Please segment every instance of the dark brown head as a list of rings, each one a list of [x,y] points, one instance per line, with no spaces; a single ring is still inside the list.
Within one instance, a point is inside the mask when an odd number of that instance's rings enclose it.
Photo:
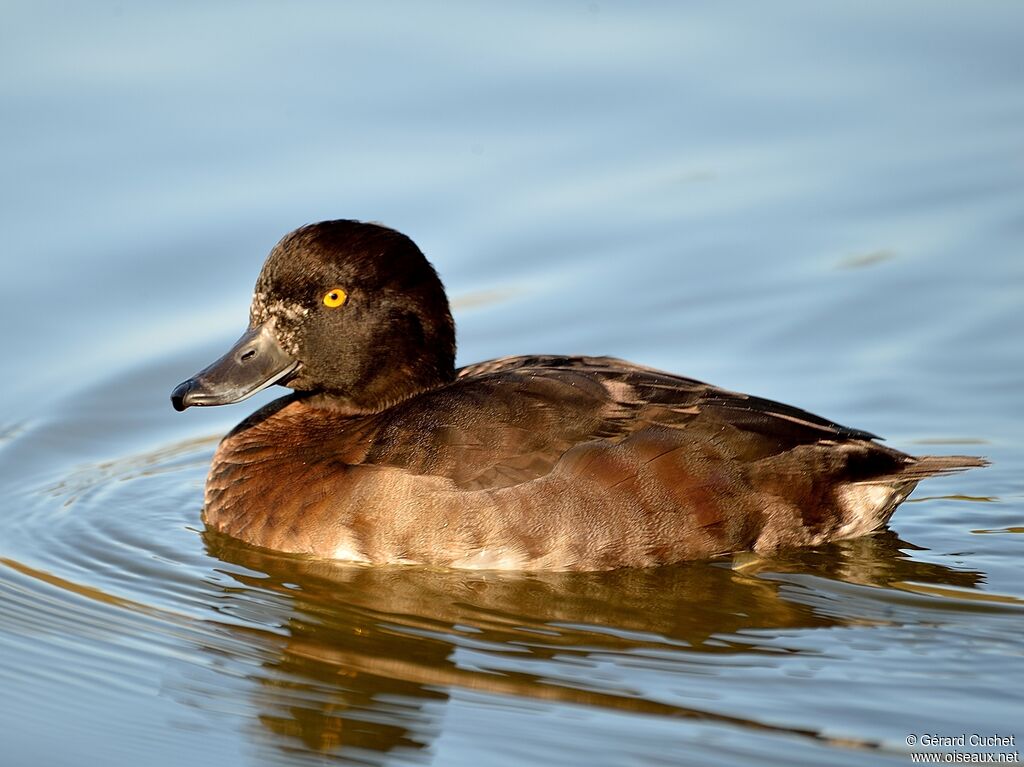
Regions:
[[[381,410],[419,392],[453,381],[455,348],[454,326],[445,292],[437,274],[415,244],[403,234],[378,225],[338,219],[305,226],[284,237],[271,252],[256,283],[247,331],[224,357],[175,389],[171,401],[179,411],[191,405],[213,405],[237,402],[276,382],[300,391],[324,394],[323,401],[360,412]]]

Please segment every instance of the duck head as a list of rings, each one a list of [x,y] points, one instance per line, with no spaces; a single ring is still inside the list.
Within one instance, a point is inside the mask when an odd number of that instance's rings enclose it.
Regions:
[[[175,409],[236,403],[275,383],[321,396],[323,404],[357,412],[380,411],[417,393],[454,380],[455,330],[442,282],[417,246],[405,235],[382,226],[348,220],[334,220],[305,226],[285,236],[271,251],[255,285],[248,329],[225,355],[174,389],[171,399]]]

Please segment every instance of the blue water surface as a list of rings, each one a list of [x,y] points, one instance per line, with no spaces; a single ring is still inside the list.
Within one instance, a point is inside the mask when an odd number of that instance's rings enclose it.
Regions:
[[[1024,329],[1024,6],[1010,1],[778,3],[59,3],[8,3],[0,33],[0,215],[2,222],[0,456],[0,753],[9,765],[353,764],[524,765],[773,764],[910,764],[910,735],[1023,735]],[[440,271],[455,305],[461,364],[516,353],[611,354],[786,402],[882,435],[906,452],[984,454],[992,467],[925,482],[882,534],[768,559],[693,563],[653,571],[533,575],[349,568],[256,552],[202,530],[202,485],[216,440],[273,392],[236,407],[173,413],[169,389],[218,355],[244,328],[253,280],[276,239],[302,223],[340,217],[380,221],[412,235]]]

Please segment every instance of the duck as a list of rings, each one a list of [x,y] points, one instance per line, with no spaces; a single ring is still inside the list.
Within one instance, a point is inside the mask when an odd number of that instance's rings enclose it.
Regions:
[[[611,357],[543,355],[511,356],[455,368],[455,327],[445,289],[435,269],[410,237],[380,224],[341,219],[305,225],[286,235],[270,252],[255,283],[247,330],[222,357],[173,389],[173,408],[234,404],[276,383],[293,390],[248,416],[219,442],[206,480],[202,518],[207,529],[259,548],[361,565],[417,565],[462,569],[534,571],[591,571],[658,566],[752,552],[761,555],[870,534],[881,529],[921,479],[987,464],[975,456],[913,456],[881,444],[877,435],[827,420],[804,410]]]

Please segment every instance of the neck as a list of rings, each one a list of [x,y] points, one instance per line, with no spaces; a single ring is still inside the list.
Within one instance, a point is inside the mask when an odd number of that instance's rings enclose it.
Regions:
[[[447,374],[413,375],[399,369],[385,379],[378,377],[364,387],[356,387],[350,392],[320,390],[301,394],[304,403],[311,407],[327,409],[347,415],[362,415],[382,412],[424,392],[443,387],[455,379],[454,370],[447,371]]]

